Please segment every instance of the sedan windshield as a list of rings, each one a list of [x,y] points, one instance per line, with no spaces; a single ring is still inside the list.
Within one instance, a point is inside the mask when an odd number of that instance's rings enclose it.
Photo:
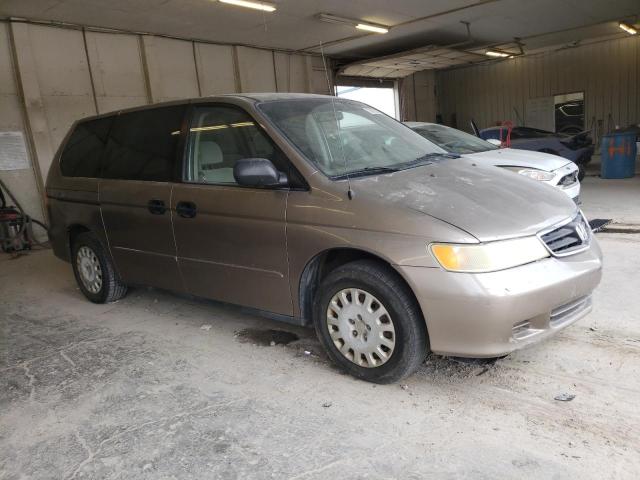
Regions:
[[[441,125],[435,124],[428,124],[426,125],[419,125],[411,128],[419,134],[443,148],[450,153],[463,154],[468,154],[498,149],[499,147],[477,137],[456,129]]]
[[[427,163],[436,159],[445,159],[447,152],[400,123],[377,110],[359,102],[328,97],[323,98],[280,100],[262,103],[258,107],[298,150],[326,175],[333,178],[354,174],[364,175],[386,173]]]

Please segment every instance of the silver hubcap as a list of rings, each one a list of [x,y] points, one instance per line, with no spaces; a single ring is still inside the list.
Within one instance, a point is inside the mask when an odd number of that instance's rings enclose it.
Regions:
[[[327,325],[330,336],[338,350],[349,360],[359,366],[369,368],[379,367],[390,359],[395,347],[395,331],[392,319],[383,304],[371,294],[361,289],[351,288],[339,291],[331,300],[327,309]]]
[[[92,249],[86,246],[81,246],[77,253],[76,263],[80,278],[84,287],[90,292],[96,294],[102,289],[102,272],[100,262]]]

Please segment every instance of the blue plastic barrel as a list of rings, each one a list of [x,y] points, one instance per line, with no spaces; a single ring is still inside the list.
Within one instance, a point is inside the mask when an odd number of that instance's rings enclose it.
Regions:
[[[601,178],[612,179],[617,179],[633,177],[635,173],[635,169],[637,149],[635,132],[613,132],[602,137],[601,146]]]

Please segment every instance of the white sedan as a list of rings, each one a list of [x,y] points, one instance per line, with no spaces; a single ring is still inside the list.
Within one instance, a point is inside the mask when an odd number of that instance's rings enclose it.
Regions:
[[[559,188],[577,203],[579,203],[580,185],[578,178],[578,166],[571,161],[559,156],[546,153],[506,148],[501,148],[475,136],[444,125],[422,122],[405,122],[406,125],[427,139],[449,152],[470,157],[495,166],[505,168],[538,181],[540,181]]]

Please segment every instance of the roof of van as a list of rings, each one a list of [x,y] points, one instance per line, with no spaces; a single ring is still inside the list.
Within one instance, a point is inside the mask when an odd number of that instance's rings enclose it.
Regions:
[[[413,128],[426,127],[424,126],[438,125],[431,122],[419,122],[411,121],[407,121],[402,123],[406,124],[405,125],[413,129]]]
[[[136,106],[107,112],[81,118],[77,122],[82,122],[129,112],[145,110],[163,106],[182,105],[192,103],[222,100],[231,98],[246,99],[261,102],[283,100],[304,99],[315,98],[319,99],[326,98],[337,98],[327,95],[299,93],[234,93],[181,99]]]
[[[239,93],[213,96],[216,97],[237,97],[253,99],[253,100],[260,101],[287,100],[290,99],[319,98],[326,98],[330,96],[328,95],[300,93],[275,93],[268,92],[264,93]],[[202,97],[205,98],[212,98],[210,97]]]

